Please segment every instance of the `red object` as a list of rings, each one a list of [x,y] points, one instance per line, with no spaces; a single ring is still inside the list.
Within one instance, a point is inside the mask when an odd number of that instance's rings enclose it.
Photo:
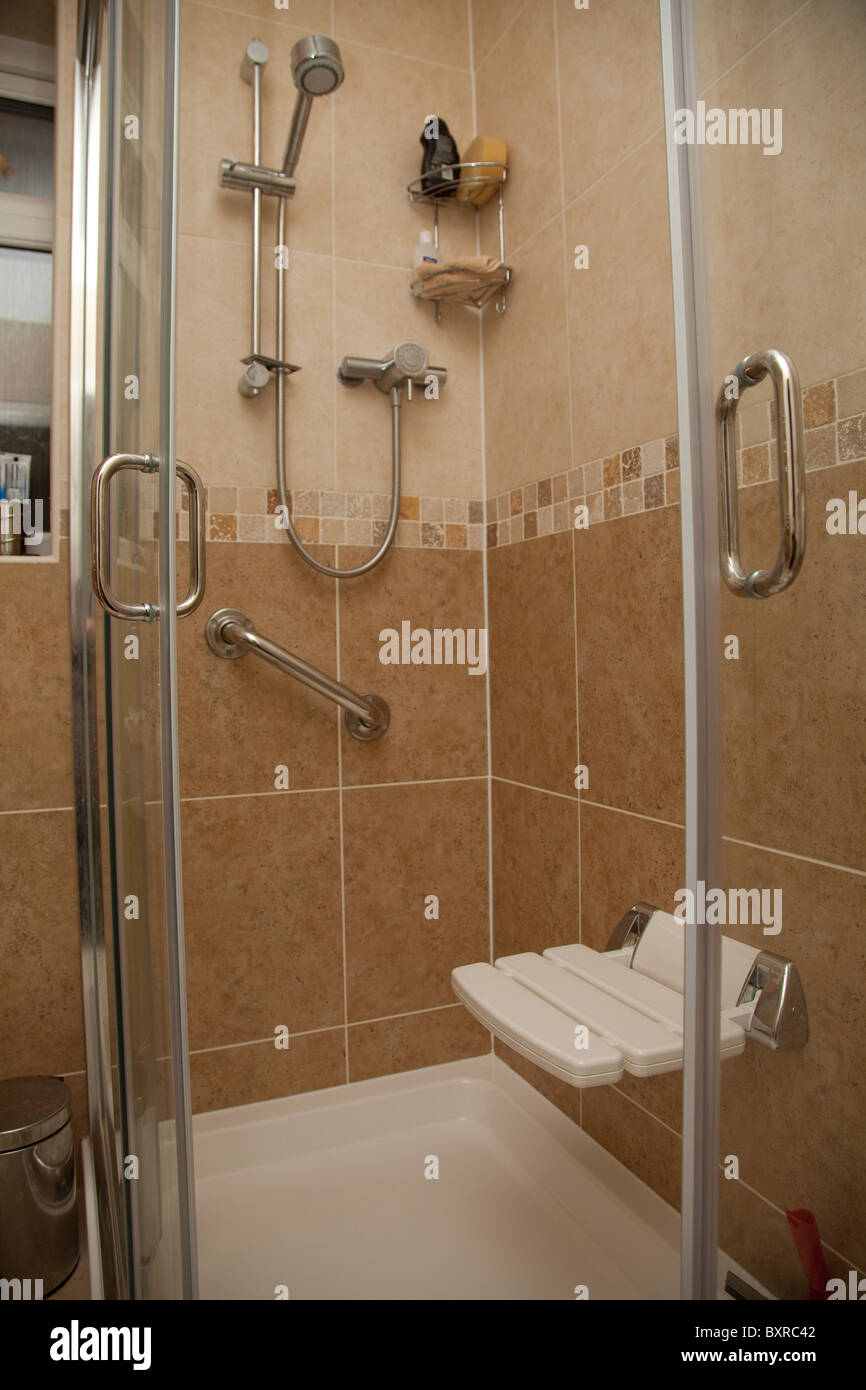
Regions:
[[[824,1257],[815,1216],[809,1210],[801,1209],[785,1212],[791,1229],[797,1250],[804,1268],[809,1287],[808,1297],[810,1301],[828,1300],[827,1284],[829,1276]]]

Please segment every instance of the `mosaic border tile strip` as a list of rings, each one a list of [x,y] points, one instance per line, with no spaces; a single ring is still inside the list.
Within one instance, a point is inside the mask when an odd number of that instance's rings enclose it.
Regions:
[[[356,492],[336,492],[320,490],[294,490],[290,493],[294,527],[304,544],[379,546],[386,532],[391,500],[387,495]],[[482,550],[485,544],[484,503],[478,499],[402,496],[395,544],[400,547],[458,550]],[[279,501],[275,490],[215,486],[208,489],[208,540],[219,542],[286,543],[285,531],[276,524]]]
[[[570,530],[576,504],[587,505],[589,525],[678,504],[680,497],[678,438],[674,433],[515,488],[484,501],[477,499],[403,496],[395,543],[398,547],[477,551]],[[807,473],[866,459],[866,368],[802,389]],[[297,489],[290,492],[295,527],[304,544],[379,546],[386,530],[391,498],[383,494]],[[279,497],[274,489],[239,486],[207,487],[207,538],[214,543],[287,543],[284,531],[275,525]],[[740,487],[756,486],[776,478],[774,409],[771,403],[742,404],[738,412],[738,474]],[[141,509],[138,514],[139,536],[150,538],[155,534],[154,513]],[[184,488],[178,517],[177,538],[188,539],[188,498]],[[68,538],[68,509],[61,510],[61,535]]]
[[[575,506],[586,505],[590,526],[679,503],[680,495],[678,438],[675,433],[494,496],[488,502],[487,544],[489,549],[572,529]],[[807,473],[866,459],[866,369],[802,389]],[[739,406],[738,417],[739,446],[737,452],[739,485],[745,489],[777,478],[774,411],[770,402]]]

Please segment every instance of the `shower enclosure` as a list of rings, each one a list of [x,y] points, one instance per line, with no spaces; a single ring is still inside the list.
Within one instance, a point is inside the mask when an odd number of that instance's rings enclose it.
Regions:
[[[825,524],[831,501],[862,491],[862,386],[854,345],[862,331],[839,230],[847,215],[845,184],[832,176],[834,131],[853,142],[845,103],[857,95],[829,80],[856,6],[779,5],[747,43],[737,26],[717,25],[709,5],[660,0],[658,15],[665,129],[646,141],[646,164],[668,183],[652,195],[668,201],[676,357],[659,388],[677,397],[682,572],[669,573],[668,598],[684,634],[685,889],[782,890],[784,921],[727,925],[723,933],[797,962],[807,990],[811,1036],[805,1056],[748,1046],[741,1059],[719,1063],[720,932],[699,922],[686,929],[683,1101],[669,1090],[642,1104],[663,1135],[669,1161],[682,1157],[682,1297],[717,1298],[719,1243],[767,1285],[773,1259],[788,1268],[790,1256],[750,1238],[753,1204],[770,1191],[778,1208],[821,1205],[827,1244],[846,1253],[845,1205],[854,1192],[841,1180],[831,1194],[813,1177],[832,1130],[858,1171],[843,1119],[855,1106],[848,1079],[835,1074],[827,1039],[847,1022],[834,1014],[834,970],[857,976],[856,948],[837,930],[862,901],[863,780],[858,770],[863,669],[857,642],[857,534],[832,534]],[[184,617],[188,553],[193,551],[191,589],[205,582],[196,565],[197,478],[181,472],[175,442],[177,246],[178,138],[180,0],[80,0],[75,125],[70,541],[75,712],[76,809],[91,1145],[100,1201],[100,1233],[106,1296],[196,1298],[196,1236],[180,825],[178,639]],[[98,605],[91,586],[91,477],[104,459],[139,459],[104,479],[101,511],[94,514],[116,616]],[[744,113],[724,145],[701,132],[681,139],[683,110],[703,116],[709,108]],[[665,682],[647,668],[630,672],[631,689]],[[819,1085],[829,1097],[827,1115],[806,1118]],[[636,584],[654,562],[644,551],[630,573]],[[283,396],[292,380],[277,373],[280,448]],[[224,151],[214,148],[212,168],[184,174],[211,180]],[[718,443],[726,408],[737,433]],[[680,829],[676,816],[661,811],[654,825]],[[601,345],[595,370],[617,372]],[[720,492],[720,454],[734,471]],[[720,555],[720,495],[728,526]],[[787,585],[762,579],[775,565]],[[591,256],[604,259],[598,226]],[[560,42],[570,7],[559,6]],[[675,471],[672,451],[657,478]],[[737,544],[744,556],[737,594]],[[392,727],[402,712],[390,696]]]

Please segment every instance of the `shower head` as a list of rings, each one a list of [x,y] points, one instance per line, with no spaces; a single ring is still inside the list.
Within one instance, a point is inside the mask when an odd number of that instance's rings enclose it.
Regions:
[[[335,41],[326,36],[315,34],[299,40],[292,49],[291,58],[293,78],[298,91],[283,166],[283,174],[293,175],[299,156],[313,99],[318,96],[327,95],[336,90],[343,81],[344,73],[340,51]]]
[[[295,44],[291,53],[291,60],[294,82],[299,91],[310,96],[326,95],[336,89],[343,81],[344,73],[339,48],[331,38],[321,35],[312,35],[302,39]]]

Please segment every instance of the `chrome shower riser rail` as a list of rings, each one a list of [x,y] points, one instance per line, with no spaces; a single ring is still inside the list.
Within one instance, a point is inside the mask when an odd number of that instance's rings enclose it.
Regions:
[[[387,703],[379,697],[369,694],[361,695],[274,643],[257,632],[250,618],[239,610],[221,609],[211,615],[206,627],[206,638],[214,653],[224,659],[238,658],[250,652],[269,662],[323,696],[344,708],[346,727],[353,737],[363,741],[372,741],[386,732],[390,722],[390,712]]]

